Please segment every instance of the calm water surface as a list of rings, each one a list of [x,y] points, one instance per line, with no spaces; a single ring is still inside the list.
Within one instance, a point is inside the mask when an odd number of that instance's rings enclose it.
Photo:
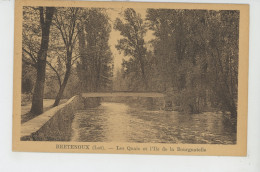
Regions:
[[[126,142],[149,143],[169,143],[218,144],[236,144],[236,133],[233,126],[227,118],[220,113],[213,113],[211,112],[199,114],[185,114],[176,112],[154,111],[150,111],[142,109],[137,109],[129,106],[123,103],[102,103],[102,105],[96,108],[80,111],[76,114],[72,125],[73,133],[72,141],[85,142]]]

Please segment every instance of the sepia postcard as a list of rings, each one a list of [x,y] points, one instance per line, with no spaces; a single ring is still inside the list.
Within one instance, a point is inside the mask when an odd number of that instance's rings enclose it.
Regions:
[[[247,156],[248,70],[249,42],[249,5],[243,4],[155,3],[133,2],[56,1],[45,0],[16,0],[15,7],[13,113],[13,151],[36,152],[110,153],[123,154],[205,155],[220,156]]]

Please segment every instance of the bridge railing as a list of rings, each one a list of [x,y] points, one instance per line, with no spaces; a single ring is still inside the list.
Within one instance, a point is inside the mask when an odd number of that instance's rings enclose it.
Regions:
[[[165,97],[166,95],[162,93],[154,92],[90,92],[88,93],[84,93],[80,94],[85,98],[90,97]]]

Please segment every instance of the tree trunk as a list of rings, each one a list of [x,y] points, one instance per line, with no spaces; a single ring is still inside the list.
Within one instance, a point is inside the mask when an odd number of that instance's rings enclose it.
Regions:
[[[46,65],[45,61],[43,61],[39,59],[38,62],[37,67],[37,77],[34,90],[32,101],[31,113],[35,114],[36,115],[41,114],[43,111],[43,99],[44,89],[45,75],[45,71]]]
[[[62,97],[64,91],[68,80],[69,79],[69,75],[68,72],[66,72],[63,83],[62,84],[57,95],[55,99],[55,101],[53,105],[53,107],[58,106]]]
[[[44,87],[45,79],[46,61],[48,48],[49,40],[50,27],[52,22],[52,18],[55,10],[55,8],[51,7],[46,7],[46,11],[45,18],[44,20],[44,14],[43,7],[40,7],[40,21],[42,32],[41,45],[37,55],[37,62],[36,66],[37,70],[37,76],[33,95],[32,102],[32,106],[30,112],[36,115],[42,114],[43,110],[43,101]]]
[[[64,78],[64,79],[57,95],[55,99],[55,101],[53,105],[53,107],[58,106],[62,97],[64,91],[66,87],[66,85],[68,81],[70,75],[71,69],[71,61],[69,61],[66,66],[66,72]],[[71,59],[70,56],[69,58]],[[70,54],[72,54],[71,52]]]

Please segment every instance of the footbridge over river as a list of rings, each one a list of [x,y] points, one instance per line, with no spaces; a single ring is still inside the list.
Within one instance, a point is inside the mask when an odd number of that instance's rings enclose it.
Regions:
[[[89,97],[166,97],[166,95],[162,93],[156,92],[90,92],[88,93],[82,93],[82,97],[86,98]]]
[[[166,93],[154,92],[135,92],[119,91],[116,91],[112,92],[93,92],[83,93],[80,95],[84,98],[89,98],[106,97],[134,97],[159,98],[163,99],[163,106],[162,108],[166,110],[172,110],[172,102],[169,98],[169,95],[165,94]]]

